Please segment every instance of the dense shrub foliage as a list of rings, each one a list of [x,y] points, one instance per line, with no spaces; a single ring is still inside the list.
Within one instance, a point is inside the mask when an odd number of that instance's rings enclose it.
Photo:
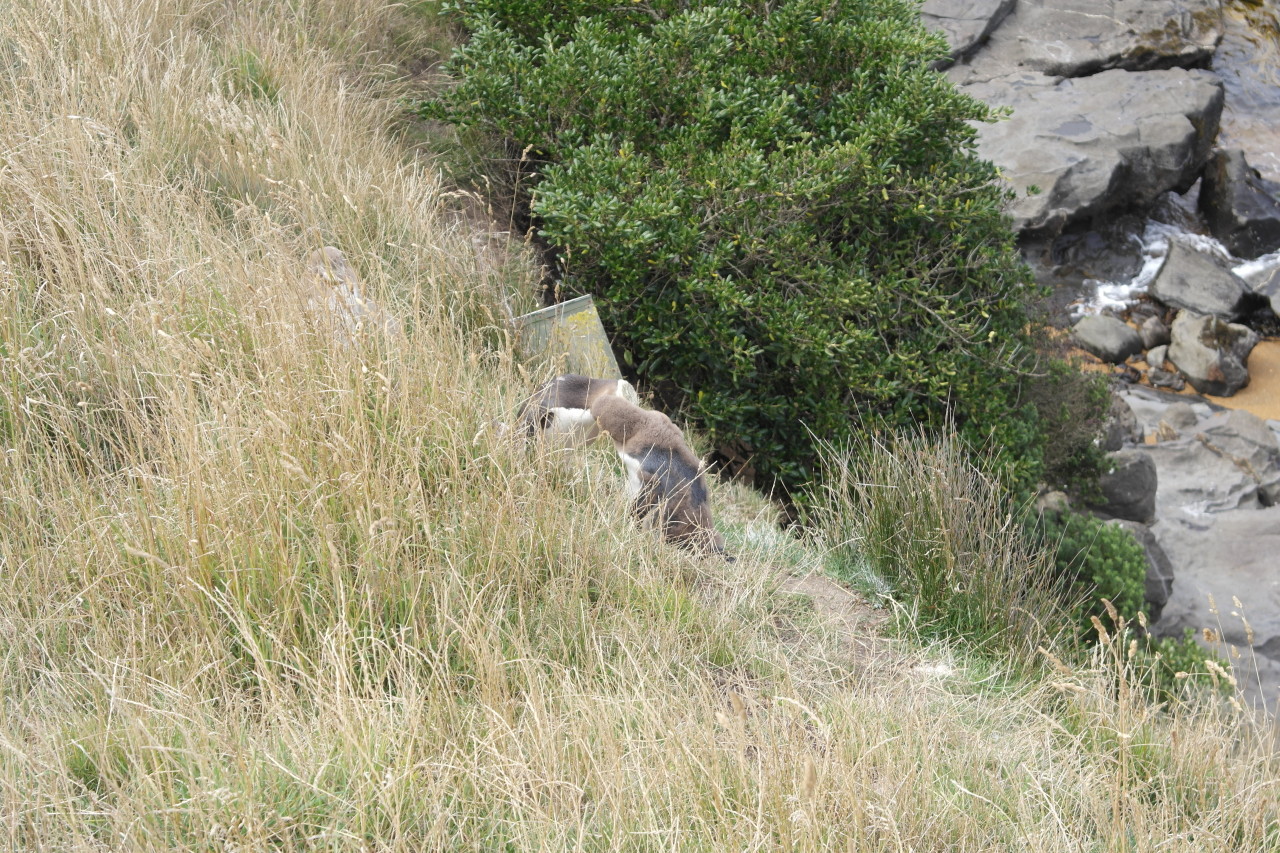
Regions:
[[[1042,448],[1038,416],[1019,388],[1026,366],[1025,276],[1001,211],[1006,198],[992,166],[974,156],[971,121],[990,118],[987,107],[959,93],[928,65],[945,47],[919,25],[917,5],[903,0],[732,0],[625,2],[590,0],[462,0],[456,8],[471,38],[449,62],[458,84],[423,112],[500,136],[530,165],[528,207],[533,222],[554,252],[566,295],[593,292],[624,364],[669,404],[683,404],[723,450],[749,459],[766,481],[791,486],[806,479],[815,461],[814,435],[838,441],[859,433],[859,425],[940,424],[950,414],[968,438],[1007,449],[1017,475],[1036,477]]]
[[[1118,613],[1127,619],[1134,619],[1143,608],[1147,559],[1142,547],[1130,531],[1092,516],[1071,512],[1045,514],[1040,520],[1038,532],[1055,551],[1057,571],[1070,598],[1075,601],[1075,620],[1083,633],[1093,634],[1092,617],[1102,618],[1106,613],[1102,600],[1110,601]]]
[[[1078,363],[1071,361],[1068,351],[1059,343],[1037,348],[1045,355],[1042,372],[1025,383],[1026,397],[1036,409],[1044,435],[1041,477],[1050,488],[1065,490],[1086,500],[1101,498],[1097,483],[1098,475],[1109,462],[1100,440],[1111,395],[1108,388],[1108,378],[1102,373],[1081,371]]]

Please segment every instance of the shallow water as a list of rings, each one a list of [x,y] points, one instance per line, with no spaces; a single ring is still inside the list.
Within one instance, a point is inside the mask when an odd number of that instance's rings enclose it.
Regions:
[[[1251,260],[1237,259],[1215,238],[1182,226],[1150,219],[1139,238],[1141,242],[1142,266],[1136,275],[1130,279],[1122,281],[1087,280],[1085,284],[1092,285],[1092,293],[1069,306],[1073,319],[1106,310],[1118,313],[1132,305],[1147,289],[1159,270],[1168,251],[1171,240],[1175,240],[1202,253],[1214,256],[1230,267],[1235,274],[1252,283],[1262,279],[1280,266],[1280,251]]]

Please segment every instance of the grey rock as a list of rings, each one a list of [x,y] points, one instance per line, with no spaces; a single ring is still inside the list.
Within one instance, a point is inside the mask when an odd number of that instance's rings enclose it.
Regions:
[[[1280,267],[1276,267],[1249,288],[1257,299],[1264,300],[1269,304],[1272,311],[1276,316],[1280,318]]]
[[[1073,328],[1073,335],[1081,347],[1105,361],[1113,363],[1120,363],[1142,350],[1142,342],[1137,332],[1119,319],[1104,315],[1090,315],[1082,318]]]
[[[1139,333],[1143,343],[1144,349],[1151,350],[1162,345],[1167,345],[1170,341],[1170,331],[1160,317],[1152,315],[1145,318],[1139,328]]]
[[[1280,502],[1280,446],[1273,431],[1259,418],[1243,411],[1224,410],[1187,424],[1182,412],[1169,409],[1162,423],[1179,423],[1177,438],[1145,447],[1155,464],[1159,483],[1156,510],[1159,517],[1187,513],[1196,515],[1237,509],[1260,509]]]
[[[1017,195],[1009,211],[1016,229],[1025,233],[1059,233],[1067,223],[1091,217],[1117,207],[1148,205],[1167,190],[1185,191],[1196,180],[1217,129],[1222,107],[1222,83],[1209,71],[1174,69],[1144,72],[1106,71],[1086,78],[1059,80],[1034,72],[1022,72],[961,87],[963,91],[995,106],[1013,108],[1010,120],[978,126],[978,154],[996,164]]]
[[[1179,401],[1170,405],[1165,412],[1162,421],[1168,424],[1176,430],[1183,431],[1194,428],[1199,423],[1199,417],[1190,403]]]
[[[1148,372],[1148,380],[1152,386],[1159,388],[1166,388],[1176,391],[1182,391],[1186,385],[1186,380],[1176,372],[1161,368],[1150,368]]]
[[[1167,343],[1157,346],[1153,346],[1147,351],[1146,360],[1149,367],[1157,369],[1163,369],[1167,359],[1168,347]]]
[[[984,42],[1015,6],[1016,0],[925,0],[921,10],[921,16],[926,26],[942,32],[946,38],[953,58],[959,58],[969,55]]]
[[[1144,582],[1144,599],[1149,625],[1160,619],[1165,605],[1169,599],[1173,589],[1175,577],[1173,566],[1154,533],[1148,525],[1128,520],[1118,519],[1109,522],[1129,530],[1144,550],[1147,560],[1147,570]]]
[[[1190,426],[1194,426],[1198,419],[1208,418],[1221,409],[1195,397],[1191,397],[1136,384],[1130,384],[1116,388],[1115,395],[1122,397],[1134,412],[1145,435],[1152,437],[1166,417],[1175,417],[1170,411],[1186,409],[1192,414]]]
[[[1122,397],[1112,395],[1108,412],[1103,425],[1102,447],[1106,451],[1116,451],[1125,446],[1141,443],[1143,436],[1143,431],[1134,412]]]
[[[1223,22],[1219,0],[1019,0],[1016,9],[990,37],[975,74],[1018,68],[1064,77],[1081,77],[1108,69],[1141,71],[1206,65],[1223,36]]]
[[[1257,171],[1249,166],[1243,151],[1217,149],[1212,152],[1204,168],[1199,204],[1213,235],[1237,257],[1254,258],[1280,247],[1280,185],[1263,179]]]
[[[1231,461],[1248,480],[1252,480],[1257,489],[1257,501],[1262,506],[1271,506],[1280,503],[1280,445],[1275,434],[1263,419],[1246,410],[1230,410],[1208,420],[1202,425],[1199,439],[1212,451]]]
[[[1132,304],[1129,309],[1129,319],[1140,327],[1150,318],[1155,317],[1160,317],[1164,313],[1159,306],[1149,301],[1141,301]]]
[[[1260,338],[1257,334],[1245,326],[1227,323],[1216,317],[1181,310],[1174,321],[1168,358],[1199,393],[1220,396],[1230,396],[1248,383],[1247,357]]]
[[[1168,305],[1201,314],[1212,315],[1230,320],[1243,316],[1248,302],[1249,289],[1247,283],[1212,257],[1174,240],[1170,242],[1169,250],[1148,291],[1151,296]]]
[[[1142,236],[1146,226],[1146,220],[1133,216],[1120,215],[1100,222],[1081,223],[1053,239],[1048,248],[1048,260],[1052,264],[1055,277],[1082,281],[1089,279],[1108,281],[1127,281],[1140,273],[1144,262]]]
[[[1099,486],[1104,501],[1093,504],[1093,508],[1111,517],[1147,523],[1154,519],[1158,475],[1155,462],[1145,450],[1134,448],[1126,448],[1109,454],[1110,469],[1099,478]]]
[[[1046,513],[1062,513],[1070,510],[1070,500],[1064,492],[1056,490],[1051,490],[1042,493],[1036,498],[1035,507],[1037,514],[1042,515]]]
[[[1152,529],[1176,571],[1176,580],[1154,634],[1180,637],[1186,627],[1199,633],[1206,628],[1242,652],[1234,670],[1247,696],[1275,711],[1280,688],[1280,577],[1275,556],[1280,552],[1280,506],[1261,509],[1238,509],[1215,513],[1175,512],[1161,518]],[[1225,657],[1229,650],[1219,644],[1216,650]],[[1232,597],[1238,598],[1245,606],[1238,608]]]
[[[1273,48],[1276,4],[1267,0],[1241,0],[1241,2],[1224,2],[1223,7],[1234,7],[1234,14],[1224,15],[1226,32],[1211,62],[1212,69],[1224,82],[1226,100],[1219,143],[1225,147],[1238,147],[1248,152],[1251,164],[1272,180],[1280,181],[1280,147],[1276,142],[1276,131],[1280,126],[1280,89],[1277,85]]]

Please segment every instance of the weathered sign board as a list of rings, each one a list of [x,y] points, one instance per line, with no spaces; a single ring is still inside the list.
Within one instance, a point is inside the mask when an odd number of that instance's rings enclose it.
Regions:
[[[586,295],[514,318],[517,351],[528,361],[544,359],[552,361],[556,374],[577,373],[599,378],[621,378],[621,372],[591,296]]]

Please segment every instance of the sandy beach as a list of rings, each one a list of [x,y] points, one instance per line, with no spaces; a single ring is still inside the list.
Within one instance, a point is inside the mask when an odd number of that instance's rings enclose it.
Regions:
[[[1250,377],[1249,384],[1231,397],[1202,396],[1214,403],[1229,408],[1247,410],[1264,419],[1280,420],[1280,340],[1273,339],[1260,342],[1251,353],[1247,365]]]

